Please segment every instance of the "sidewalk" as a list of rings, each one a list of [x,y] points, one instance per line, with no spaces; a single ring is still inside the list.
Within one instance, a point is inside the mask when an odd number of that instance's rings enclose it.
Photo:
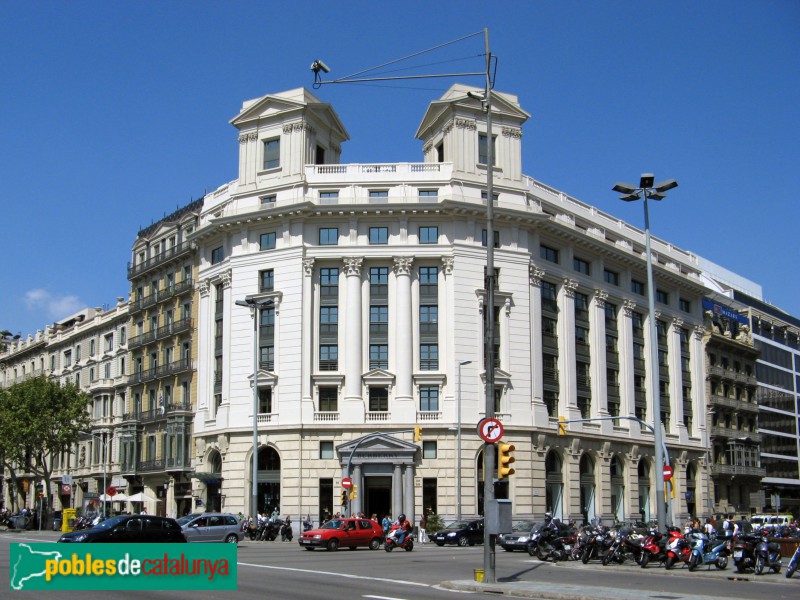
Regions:
[[[561,583],[557,587],[550,583],[523,582],[519,581],[490,584],[466,580],[442,582],[439,587],[450,590],[507,595],[512,597],[533,598],[548,600],[661,600],[665,598],[664,592],[635,589],[626,589],[576,585]],[[730,597],[706,596],[691,594],[692,600],[730,600]]]

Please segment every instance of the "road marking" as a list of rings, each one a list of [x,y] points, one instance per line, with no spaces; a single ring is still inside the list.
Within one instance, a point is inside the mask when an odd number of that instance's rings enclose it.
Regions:
[[[237,564],[241,566],[286,571],[320,575],[331,577],[338,577],[350,579],[356,579],[404,585],[430,588],[433,587],[429,584],[384,578],[355,575],[336,572],[327,572],[315,570],[294,568],[290,567],[283,567],[268,565],[263,565],[239,562]]]
[[[30,538],[20,537],[2,536],[2,539],[6,539],[24,541],[29,541],[43,543],[56,543],[55,541],[49,540],[44,540],[40,538]]]
[[[377,600],[406,600],[402,598],[391,597],[381,596],[370,595],[366,595],[362,597],[365,598],[369,598]]]

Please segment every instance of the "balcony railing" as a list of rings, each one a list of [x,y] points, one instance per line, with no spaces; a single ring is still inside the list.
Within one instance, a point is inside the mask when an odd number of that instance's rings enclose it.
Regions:
[[[387,422],[391,420],[391,416],[390,412],[386,411],[370,411],[366,413],[365,418],[366,422]]]
[[[128,279],[132,278],[158,266],[168,261],[181,256],[191,250],[191,242],[182,242],[170,248],[168,248],[162,252],[143,261],[135,264],[128,264]]]
[[[277,413],[257,413],[257,424],[268,424],[272,422],[277,419]]]
[[[762,435],[758,432],[734,429],[735,428],[720,426],[712,426],[711,431],[711,437],[720,437],[743,440],[746,438],[755,443],[760,443],[762,439]]]
[[[754,403],[736,399],[716,394],[711,394],[711,405],[724,406],[739,411],[749,412],[754,413],[758,413],[758,405]]]
[[[166,467],[168,471],[177,470],[190,469],[192,466],[191,462],[191,458],[187,457],[182,457],[176,458],[166,458]]]
[[[193,412],[193,407],[190,401],[181,403],[169,403],[162,407],[156,407],[146,410],[137,410],[123,415],[123,421],[136,420],[142,422],[153,421],[162,418],[166,418],[167,415],[183,412]]]
[[[138,472],[144,472],[165,471],[165,459],[154,459],[156,460],[139,461]]]
[[[711,469],[712,475],[741,476],[755,477],[762,478],[766,476],[766,467],[743,466],[741,465],[717,464],[713,464]]]
[[[417,411],[417,422],[425,422],[440,421],[442,416],[441,411]]]
[[[314,422],[337,422],[339,419],[339,411],[319,411],[314,413]]]

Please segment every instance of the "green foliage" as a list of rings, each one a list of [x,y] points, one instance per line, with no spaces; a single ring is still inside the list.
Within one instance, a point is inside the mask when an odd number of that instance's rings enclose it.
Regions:
[[[429,513],[426,518],[426,531],[428,535],[432,535],[444,528],[444,523],[441,517],[437,514]]]
[[[18,470],[24,470],[44,479],[48,485],[52,468],[52,455],[69,450],[79,437],[79,432],[89,429],[91,421],[88,408],[91,399],[74,384],[63,385],[43,376],[28,379],[0,392],[0,454],[7,463],[17,464]]]

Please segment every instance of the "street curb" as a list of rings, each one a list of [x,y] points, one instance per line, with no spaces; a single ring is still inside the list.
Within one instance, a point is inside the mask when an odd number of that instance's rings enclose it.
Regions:
[[[564,584],[556,586],[549,584],[540,584],[529,582],[503,582],[490,584],[464,580],[442,582],[439,587],[450,590],[507,595],[512,597],[533,598],[548,600],[643,600],[650,598],[664,598],[663,592],[653,592],[641,590],[628,590],[612,588],[581,586]],[[731,600],[714,596],[704,596],[692,595],[692,600]]]

